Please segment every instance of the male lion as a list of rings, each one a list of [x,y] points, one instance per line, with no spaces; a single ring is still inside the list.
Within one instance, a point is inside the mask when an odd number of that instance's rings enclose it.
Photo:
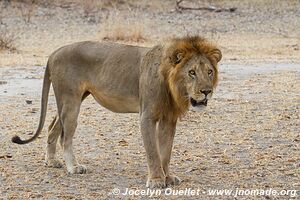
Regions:
[[[165,45],[159,45],[152,48],[148,48],[109,43],[87,42],[77,43],[63,47],[54,52],[49,58],[45,72],[42,94],[41,115],[38,129],[33,137],[23,141],[17,136],[13,137],[12,142],[20,144],[26,144],[37,138],[41,131],[45,121],[49,89],[52,82],[58,109],[58,116],[54,119],[49,128],[49,133],[47,144],[46,162],[49,166],[62,167],[61,163],[55,159],[56,143],[60,135],[62,139],[63,153],[68,173],[86,173],[86,168],[78,164],[73,153],[72,140],[77,124],[77,120],[81,103],[90,94],[104,107],[114,112],[125,113],[140,113],[141,131],[147,157],[149,173],[146,187],[164,187],[168,185],[175,185],[180,183],[180,179],[169,172],[169,164],[177,119],[185,113],[189,107],[203,107],[207,105],[207,100],[210,99],[216,86],[218,74],[217,63],[222,59],[221,51],[215,46],[202,37],[191,37],[175,38]]]

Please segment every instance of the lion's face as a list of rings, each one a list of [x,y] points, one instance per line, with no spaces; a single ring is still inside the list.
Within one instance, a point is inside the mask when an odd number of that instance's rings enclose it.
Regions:
[[[186,89],[187,97],[191,106],[194,107],[203,107],[207,106],[207,102],[212,96],[214,89],[214,80],[217,73],[212,65],[206,57],[199,55],[201,56],[193,56],[185,65],[182,70],[181,76],[183,76],[184,82]]]
[[[166,81],[167,80],[169,89],[180,116],[190,108],[197,110],[201,109],[207,106],[208,99],[211,99],[212,95],[217,84],[218,76],[218,70],[217,66],[222,57],[221,51],[214,45],[199,37],[188,37],[181,40],[174,40],[172,44],[168,46],[164,54],[162,67],[161,68],[161,73]]]

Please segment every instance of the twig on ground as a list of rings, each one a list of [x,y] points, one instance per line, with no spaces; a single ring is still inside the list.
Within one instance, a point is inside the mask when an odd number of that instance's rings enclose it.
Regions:
[[[176,10],[182,12],[180,11],[187,10],[205,10],[213,12],[232,12],[236,11],[237,8],[236,7],[226,8],[218,8],[214,6],[200,7],[188,7],[180,5],[184,0],[177,0],[176,3]]]

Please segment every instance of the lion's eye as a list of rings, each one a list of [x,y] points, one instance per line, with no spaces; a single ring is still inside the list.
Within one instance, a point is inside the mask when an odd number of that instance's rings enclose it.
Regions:
[[[192,77],[196,75],[194,74],[196,74],[194,70],[189,70],[189,72],[188,72],[191,77],[192,75]]]
[[[208,75],[212,75],[213,71],[211,69],[209,70],[208,71]]]

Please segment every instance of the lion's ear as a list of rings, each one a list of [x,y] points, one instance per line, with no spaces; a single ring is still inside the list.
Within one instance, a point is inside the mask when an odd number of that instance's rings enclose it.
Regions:
[[[222,59],[222,54],[220,50],[218,49],[213,49],[209,54],[210,56],[218,62]]]
[[[176,65],[181,62],[182,59],[184,58],[185,52],[181,50],[175,50],[171,56],[170,55],[170,60],[171,64]]]

